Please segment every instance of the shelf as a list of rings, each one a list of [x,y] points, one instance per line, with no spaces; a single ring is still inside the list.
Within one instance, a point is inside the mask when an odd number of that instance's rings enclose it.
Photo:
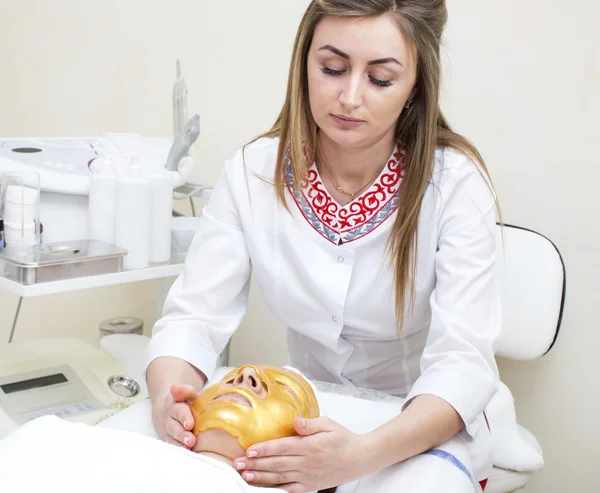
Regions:
[[[122,284],[133,282],[156,279],[171,277],[179,275],[183,269],[184,263],[184,258],[175,257],[170,263],[153,266],[147,268],[123,271],[115,273],[98,275],[69,279],[47,282],[30,285],[25,285],[0,276],[0,289],[4,289],[22,297],[32,297],[44,295],[55,294],[78,290]]]

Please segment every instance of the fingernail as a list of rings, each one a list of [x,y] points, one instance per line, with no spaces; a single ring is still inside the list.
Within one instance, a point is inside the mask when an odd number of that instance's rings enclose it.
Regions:
[[[249,456],[247,457],[254,458],[252,457],[257,457],[258,453],[256,451],[252,450],[253,451],[249,451],[247,455]]]
[[[255,476],[254,475],[253,473],[248,473],[246,476],[247,481],[253,481]]]
[[[186,430],[187,428],[187,421],[184,421],[183,425]]]
[[[188,445],[189,437],[185,436],[187,437],[184,437],[183,441],[186,446]]]
[[[236,465],[237,470],[241,470],[245,468],[245,464],[242,462],[238,462]]]

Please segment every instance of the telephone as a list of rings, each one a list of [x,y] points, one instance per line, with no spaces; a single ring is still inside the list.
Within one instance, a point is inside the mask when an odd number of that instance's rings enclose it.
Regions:
[[[77,338],[59,337],[13,343],[0,347],[0,439],[28,421],[44,415],[55,415],[69,421],[86,423],[92,425],[147,397],[145,386],[123,373],[115,361],[100,349]]]

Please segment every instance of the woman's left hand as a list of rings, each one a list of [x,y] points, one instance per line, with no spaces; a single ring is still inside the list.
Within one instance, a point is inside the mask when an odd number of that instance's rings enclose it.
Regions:
[[[364,452],[361,435],[354,434],[346,428],[326,417],[314,419],[295,418],[294,427],[299,436],[279,439],[260,443],[248,448],[246,456],[235,460],[232,465],[241,473],[244,480],[253,485],[260,486],[276,486],[290,493],[304,493],[342,485],[368,474],[368,465],[364,459]]]

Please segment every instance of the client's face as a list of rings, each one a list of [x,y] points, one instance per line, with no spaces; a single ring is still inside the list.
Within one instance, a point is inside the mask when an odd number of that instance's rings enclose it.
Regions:
[[[233,458],[245,455],[245,449],[256,443],[296,435],[292,422],[295,417],[315,418],[319,416],[319,409],[316,397],[309,383],[300,375],[294,371],[279,367],[261,366],[244,366],[227,374],[221,381],[201,392],[193,403],[191,409],[195,422],[194,433],[198,438],[194,451],[207,451]]]

